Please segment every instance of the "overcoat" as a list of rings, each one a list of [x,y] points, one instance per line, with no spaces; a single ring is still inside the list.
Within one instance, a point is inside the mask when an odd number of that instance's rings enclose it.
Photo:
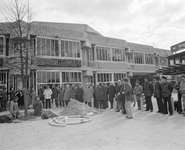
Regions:
[[[116,89],[114,85],[110,85],[108,89],[109,99],[109,101],[113,101],[114,97],[115,99]]]
[[[146,97],[152,96],[153,92],[153,84],[149,82],[145,82],[144,85],[144,93]]]
[[[78,88],[80,87],[77,88],[77,93],[76,98],[79,102],[83,102],[84,100],[83,99],[84,91],[82,87]]]
[[[154,90],[154,97],[157,98],[162,98],[162,91],[161,84],[158,82],[156,82]]]

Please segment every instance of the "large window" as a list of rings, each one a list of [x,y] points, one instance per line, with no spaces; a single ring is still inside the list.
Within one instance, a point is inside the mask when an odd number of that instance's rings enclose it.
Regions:
[[[110,73],[97,73],[98,82],[108,82],[112,81],[112,74]]]
[[[146,64],[154,64],[154,55],[152,54],[145,54],[145,58]]]
[[[108,61],[110,61],[110,48],[108,47],[96,46],[96,50],[97,60]]]
[[[4,52],[4,38],[2,37],[0,37],[0,55],[5,55]]]
[[[120,61],[124,62],[125,60],[125,50],[124,49],[112,48],[112,60],[115,61]]]
[[[54,72],[44,71],[40,71],[38,72],[37,73],[37,83],[42,84],[60,84],[60,79],[62,83],[77,83],[81,82],[81,72]],[[61,74],[61,79],[60,77]]]
[[[44,71],[41,71],[37,72],[37,83],[41,83],[46,84],[46,83],[49,84],[59,84],[60,82],[59,72],[50,72]]]
[[[62,82],[65,83],[77,83],[81,82],[81,72],[62,72]]]
[[[59,41],[57,40],[51,39],[41,38],[37,38],[37,55],[53,56],[59,56]]]
[[[134,52],[134,60],[136,64],[144,64],[144,54],[142,53]]]
[[[126,74],[124,73],[114,73],[114,80],[115,82],[122,79],[122,78],[126,77]]]
[[[81,50],[80,46],[80,42],[72,41],[61,40],[61,56],[63,57],[67,57],[80,58],[80,48]]]

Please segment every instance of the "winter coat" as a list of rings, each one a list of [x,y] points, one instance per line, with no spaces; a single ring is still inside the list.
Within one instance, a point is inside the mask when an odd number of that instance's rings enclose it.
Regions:
[[[133,101],[132,87],[133,86],[129,83],[126,83],[125,86],[125,90],[124,93],[126,102],[127,101]]]
[[[180,84],[180,89],[179,89],[182,95],[185,95],[185,91],[184,93],[185,89],[185,81],[182,81]]]
[[[149,82],[145,82],[144,85],[144,93],[146,97],[148,97],[152,96],[153,92],[153,84]]]
[[[46,99],[51,99],[52,91],[49,87],[49,89],[46,88],[44,91],[45,100]]]
[[[136,85],[134,88],[134,93],[136,96],[136,100],[140,100],[140,99],[142,95],[143,89],[141,85]]]
[[[171,97],[171,94],[173,90],[173,88],[171,84],[172,83],[167,82],[163,82],[161,85],[162,91],[162,98]]]
[[[64,88],[63,88],[59,90],[59,101],[63,101],[64,97],[64,90],[65,92]]]
[[[88,102],[92,102],[92,98],[95,98],[93,97],[94,89],[92,86],[88,86],[90,87],[85,88],[84,93],[84,101]]]
[[[52,96],[51,94],[52,98],[53,99],[58,100],[58,93],[59,93],[57,88],[52,88]]]
[[[70,99],[70,89],[66,88],[64,92],[64,96],[63,100],[65,101],[69,101]]]
[[[38,95],[40,99],[40,100],[44,100],[44,89],[39,89],[38,91]]]
[[[78,99],[76,97],[77,93],[77,89],[75,88],[71,88],[70,97],[72,99],[76,99],[74,100]]]
[[[102,87],[101,86],[97,86],[95,89],[95,92],[96,100],[99,100],[97,101],[101,100],[101,89]]]
[[[9,92],[10,96],[10,101],[13,100],[14,100],[15,95],[15,91],[14,90]]]
[[[102,86],[101,90],[100,91],[100,95],[101,99],[100,100],[106,101],[107,99],[107,87],[106,86]]]
[[[18,102],[18,106],[23,106],[24,104],[24,95],[22,91],[19,91],[16,96],[18,97],[18,101],[16,102]],[[22,93],[22,94],[21,95],[21,93]]]
[[[161,84],[158,82],[156,82],[154,90],[154,97],[157,98],[162,98],[162,91]]]
[[[110,85],[108,88],[109,100],[111,101],[115,98],[116,90],[116,89],[114,85]]]
[[[43,109],[43,105],[42,101],[41,101],[34,103],[33,107],[34,111],[34,116],[41,116],[41,114]]]
[[[76,98],[79,102],[83,102],[84,101],[83,98],[84,92],[82,86],[81,88],[77,88],[77,93]]]
[[[125,99],[125,95],[121,93],[125,90],[125,89],[124,85],[119,85],[116,90],[117,96],[117,100],[120,101],[124,101]],[[119,96],[118,94],[119,92]]]

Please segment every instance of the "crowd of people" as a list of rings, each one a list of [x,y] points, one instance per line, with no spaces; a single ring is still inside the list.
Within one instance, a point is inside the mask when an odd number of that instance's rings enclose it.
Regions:
[[[146,105],[145,111],[153,112],[152,95],[156,100],[158,109],[157,113],[166,114],[173,115],[173,105],[171,100],[173,88],[177,90],[178,100],[174,103],[179,114],[185,111],[185,74],[178,77],[176,85],[172,86],[171,82],[167,78],[166,76],[157,76],[153,78],[153,81],[145,77],[143,86],[141,86],[139,81],[137,80],[133,88],[130,83],[128,78],[124,78],[120,80],[118,80],[115,85],[112,81],[110,84],[104,83],[100,83],[95,86],[88,82],[84,88],[80,85],[82,84],[62,85],[59,87],[54,85],[54,83],[51,87],[48,85],[44,86],[40,86],[38,90],[38,96],[33,88],[29,88],[25,94],[27,103],[29,109],[30,104],[35,110],[34,115],[40,115],[43,108],[48,109],[58,107],[66,107],[72,98],[79,101],[85,103],[91,107],[94,107],[98,109],[104,109],[108,108],[112,109],[116,107],[116,112],[120,112],[126,116],[126,118],[131,119],[133,118],[132,109],[132,103],[134,107],[137,102],[138,110],[143,110],[143,97],[144,97]],[[16,117],[19,109],[24,109],[24,95],[22,90],[14,91],[13,87],[11,87],[9,93],[9,101],[8,101],[6,88],[2,87],[0,90],[0,111],[6,111],[7,105],[9,105],[10,111],[13,117]],[[12,110],[16,108],[16,111]]]

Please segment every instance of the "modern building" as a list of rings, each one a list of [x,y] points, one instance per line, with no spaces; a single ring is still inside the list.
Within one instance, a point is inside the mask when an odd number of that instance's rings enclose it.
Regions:
[[[85,24],[54,23],[50,22],[39,22],[36,21],[32,22],[30,36],[32,42],[31,44],[33,48],[32,53],[32,62],[29,73],[29,86],[33,87],[37,90],[40,85],[51,84],[59,85],[63,84],[80,83],[84,86],[87,82],[91,82],[95,84],[105,82],[117,81],[124,77],[130,77],[132,85],[137,80],[143,81],[144,76],[148,76],[156,73],[156,69],[159,69],[167,65],[167,57],[172,54],[169,50],[159,49],[152,46],[128,42],[125,40],[106,37],[89,26]],[[9,49],[11,44],[11,40],[7,34],[0,34],[0,82],[8,87],[13,86],[17,89],[22,87],[20,74],[13,72],[3,64],[10,56]]]

